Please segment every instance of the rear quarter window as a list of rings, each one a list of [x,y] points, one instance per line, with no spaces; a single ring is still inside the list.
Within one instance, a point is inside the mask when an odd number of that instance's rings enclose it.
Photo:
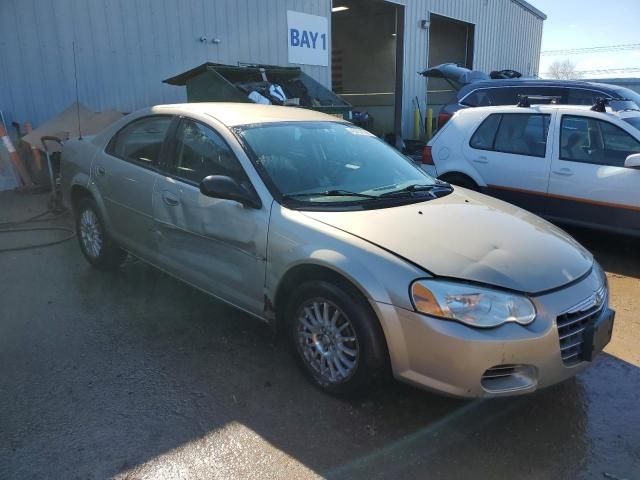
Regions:
[[[474,133],[470,141],[470,146],[473,148],[485,150],[492,150],[498,126],[501,118],[501,114],[491,114],[483,121]]]

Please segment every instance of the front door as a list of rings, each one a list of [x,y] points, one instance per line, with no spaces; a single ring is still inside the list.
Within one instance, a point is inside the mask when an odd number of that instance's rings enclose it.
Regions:
[[[93,164],[93,175],[105,201],[105,207],[111,223],[111,233],[118,242],[131,252],[147,258],[151,252],[150,231],[153,225],[152,198],[153,187],[158,175],[157,171],[164,142],[172,117],[155,115],[134,120],[118,132],[109,143],[104,153],[99,154]]]
[[[552,154],[547,142],[551,115],[545,114],[524,112],[518,113],[490,114],[477,128],[464,148],[465,156],[487,184],[489,194],[539,214],[544,214],[549,172]]]
[[[250,208],[233,201],[206,197],[200,193],[199,182],[208,175],[226,175],[238,180],[248,188],[252,187],[241,165],[223,138],[210,127],[196,120],[182,118],[177,128],[165,169],[165,174],[156,183],[153,194],[154,216],[159,237],[158,246],[160,265],[171,273],[200,288],[252,313],[259,315],[263,312],[266,251],[270,205],[264,205],[259,209]]]
[[[559,132],[555,136],[556,147],[552,165],[549,186],[549,217],[573,221],[587,225],[597,225],[616,230],[640,233],[640,170],[623,167],[627,156],[634,153],[640,153],[640,135],[630,133],[634,130],[630,126],[628,131],[610,122],[598,117],[599,114],[590,112],[582,115],[561,115]]]

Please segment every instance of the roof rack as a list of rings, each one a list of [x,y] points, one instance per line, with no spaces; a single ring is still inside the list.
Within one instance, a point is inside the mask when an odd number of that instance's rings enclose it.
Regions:
[[[518,95],[517,97],[518,101],[517,106],[526,108],[531,106],[531,100],[538,101],[538,102],[543,101],[547,101],[546,103],[552,104],[556,104],[560,103],[562,96],[553,96],[531,95]]]
[[[597,97],[594,104],[590,109],[591,110],[597,112],[603,113],[606,112],[606,107],[610,100],[609,98],[599,97]]]

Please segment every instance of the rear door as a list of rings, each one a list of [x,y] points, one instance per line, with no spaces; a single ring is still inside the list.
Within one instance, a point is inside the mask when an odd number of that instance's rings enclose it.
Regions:
[[[166,136],[173,117],[168,115],[152,115],[134,120],[121,129],[109,142],[106,149],[93,163],[93,177],[104,198],[107,211],[112,227],[112,235],[128,250],[147,258],[151,251],[150,232],[153,226],[152,207],[152,192],[155,181],[158,176],[158,168]]]
[[[554,140],[556,146],[550,175],[548,215],[555,218],[568,220],[590,225],[598,225],[617,230],[640,232],[640,170],[623,167],[627,156],[634,153],[640,153],[640,134],[630,126],[619,126],[600,117],[598,113],[586,113],[578,115],[564,114],[560,116],[560,127]]]
[[[463,148],[465,156],[487,185],[489,194],[537,213],[544,213],[545,203],[551,159],[551,149],[548,145],[551,115],[540,113],[534,110],[528,110],[521,113],[494,113],[485,117]]]

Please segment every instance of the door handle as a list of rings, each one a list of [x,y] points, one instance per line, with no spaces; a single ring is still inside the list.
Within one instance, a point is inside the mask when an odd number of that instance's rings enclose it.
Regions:
[[[484,164],[488,164],[489,162],[486,156],[481,156],[472,160],[476,163]]]
[[[96,168],[96,172],[97,176],[103,176],[106,174],[106,170],[101,166],[97,166]]]
[[[572,170],[568,168],[562,168],[562,169],[554,171],[553,172],[554,174],[562,176],[572,176],[573,174]]]
[[[170,206],[175,206],[179,205],[180,202],[179,202],[178,198],[169,192],[163,190],[162,194],[162,198],[165,204],[166,204]]]

